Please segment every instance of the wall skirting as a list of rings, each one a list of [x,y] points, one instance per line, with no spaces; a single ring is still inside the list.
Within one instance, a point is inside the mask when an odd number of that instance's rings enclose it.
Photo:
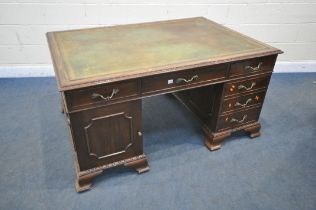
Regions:
[[[38,66],[40,65],[32,66],[17,66],[11,65],[13,66],[0,66],[0,78],[7,78],[26,77],[50,77],[54,76],[54,71],[52,65],[44,65]]]
[[[49,65],[44,65],[38,66],[40,65],[32,66],[16,66],[12,65],[14,66],[0,66],[0,78],[4,78],[25,77],[49,77],[54,76],[53,66]],[[281,61],[276,63],[275,69],[274,73],[287,73],[308,72],[316,72],[316,61],[309,61],[289,62],[285,62]]]
[[[316,60],[311,60],[313,61],[307,61],[289,62],[281,61],[276,63],[275,67],[274,72],[279,73],[289,73],[294,72],[292,73],[303,72],[316,72]]]

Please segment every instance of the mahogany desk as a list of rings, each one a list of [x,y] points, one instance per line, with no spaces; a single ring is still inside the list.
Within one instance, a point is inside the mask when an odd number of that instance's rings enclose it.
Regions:
[[[119,165],[123,165],[135,168],[140,173],[149,170],[148,162],[143,150],[143,137],[141,117],[142,109],[141,99],[145,97],[168,93],[172,93],[201,120],[205,134],[205,144],[211,150],[219,149],[224,138],[230,136],[232,132],[243,129],[249,133],[252,138],[260,135],[260,125],[258,121],[265,95],[277,56],[282,51],[250,38],[204,18],[199,17],[186,19],[88,29],[56,32],[51,32],[47,35],[62,102],[62,107],[68,123],[72,139],[76,172],[76,188],[78,192],[90,189],[93,178],[102,173],[103,170]]]

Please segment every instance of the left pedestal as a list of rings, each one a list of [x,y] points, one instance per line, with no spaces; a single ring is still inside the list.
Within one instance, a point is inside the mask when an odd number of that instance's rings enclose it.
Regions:
[[[134,168],[140,173],[144,172],[149,170],[147,159],[143,152],[143,146],[141,122],[141,100],[128,101],[130,102],[119,103],[80,110],[69,113],[65,113],[68,117],[69,126],[71,133],[77,177],[76,184],[76,190],[79,192],[87,190],[91,188],[93,179],[97,176],[101,174],[103,170],[113,167],[121,165],[129,166]]]

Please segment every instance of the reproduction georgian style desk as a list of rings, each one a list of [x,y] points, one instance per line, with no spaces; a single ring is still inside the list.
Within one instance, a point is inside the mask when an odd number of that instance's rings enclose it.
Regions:
[[[167,93],[171,93],[199,118],[205,134],[205,145],[211,150],[218,150],[221,146],[221,141],[235,131],[244,129],[252,138],[260,135],[260,125],[258,121],[264,99],[277,56],[282,51],[243,35],[204,18],[199,17],[186,19],[77,30],[54,32],[47,33],[48,40],[58,84],[61,95],[62,108],[66,118],[72,139],[76,172],[76,188],[78,192],[90,189],[93,178],[102,173],[103,170],[116,166],[123,165],[135,168],[140,173],[149,170],[148,162],[143,150],[143,135],[141,118],[142,108],[142,98]]]

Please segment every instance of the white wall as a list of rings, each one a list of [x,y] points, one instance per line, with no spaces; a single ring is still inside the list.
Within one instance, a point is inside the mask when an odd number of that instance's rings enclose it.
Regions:
[[[295,71],[306,68],[310,68],[310,63],[315,68],[316,58],[316,0],[199,0],[85,0],[0,0],[0,75],[14,71],[23,73],[25,66],[43,66],[51,73],[51,62],[44,32],[50,31],[118,24],[122,24],[199,16],[203,16],[260,40],[285,51],[283,55],[279,56],[279,61],[287,66],[291,64],[296,64]],[[23,66],[18,68],[15,66]]]

